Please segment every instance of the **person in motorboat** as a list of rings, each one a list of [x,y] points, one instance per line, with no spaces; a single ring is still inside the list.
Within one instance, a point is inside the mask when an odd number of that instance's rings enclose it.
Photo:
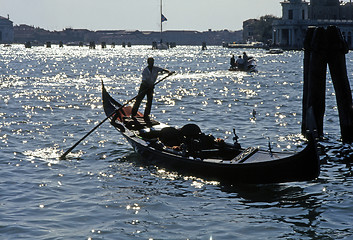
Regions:
[[[160,67],[154,66],[154,60],[151,56],[147,60],[148,66],[144,68],[143,72],[142,73],[142,81],[140,85],[138,98],[137,97],[132,109],[131,117],[134,118],[136,115],[141,102],[146,95],[147,97],[147,101],[144,113],[144,117],[145,121],[149,121],[149,115],[151,110],[153,97],[154,88],[154,84],[158,76],[158,73],[162,73],[165,72],[171,74],[172,72],[167,69],[164,69]]]
[[[230,62],[231,68],[235,68],[236,66],[235,58],[233,54],[230,60]]]
[[[247,52],[243,52],[243,56],[244,64],[247,65],[249,60],[249,58],[246,53]]]
[[[236,59],[236,64],[239,69],[244,69],[245,65],[244,59],[240,56],[239,55],[237,61]]]

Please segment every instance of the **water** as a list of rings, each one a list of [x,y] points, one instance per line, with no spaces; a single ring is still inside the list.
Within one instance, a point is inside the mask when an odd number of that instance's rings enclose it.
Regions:
[[[63,162],[57,158],[85,134],[105,118],[101,102],[101,79],[115,99],[124,102],[136,95],[142,70],[145,66],[147,57],[154,56],[156,65],[178,72],[156,86],[154,103],[152,111],[154,117],[173,126],[182,126],[190,122],[197,123],[203,131],[231,141],[233,127],[237,132],[242,147],[259,146],[266,149],[270,140],[273,150],[294,152],[303,149],[304,140],[300,134],[301,120],[302,70],[303,53],[299,51],[286,52],[282,55],[267,55],[264,50],[247,50],[248,54],[257,58],[259,72],[254,74],[227,71],[231,54],[240,54],[240,50],[233,50],[210,46],[207,51],[201,51],[201,47],[179,47],[165,51],[152,51],[146,46],[121,47],[91,50],[77,47],[52,48],[36,47],[27,50],[21,44],[10,47],[0,47],[0,148],[1,152],[0,161],[0,233],[1,239],[225,239],[353,239],[353,199],[353,179],[349,161],[353,146],[339,142],[340,132],[333,88],[328,74],[325,126],[325,141],[321,142],[324,151],[321,157],[323,163],[320,177],[316,181],[270,185],[242,185],[228,186],[189,176],[183,176],[152,166],[146,166],[122,137],[106,122],[87,138]],[[347,55],[348,78],[353,79],[353,53]]]

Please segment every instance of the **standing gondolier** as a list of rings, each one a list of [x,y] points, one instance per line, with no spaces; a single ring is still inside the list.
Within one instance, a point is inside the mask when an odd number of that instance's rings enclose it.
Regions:
[[[144,117],[145,121],[149,121],[149,115],[151,110],[153,97],[154,88],[154,84],[158,76],[159,71],[160,72],[166,72],[170,74],[173,73],[167,69],[159,68],[161,67],[154,66],[154,59],[151,57],[147,59],[148,66],[143,70],[142,75],[142,81],[139,89],[139,93],[138,97],[137,97],[132,109],[131,117],[135,117],[142,100],[147,94],[147,100],[146,107],[144,113]]]

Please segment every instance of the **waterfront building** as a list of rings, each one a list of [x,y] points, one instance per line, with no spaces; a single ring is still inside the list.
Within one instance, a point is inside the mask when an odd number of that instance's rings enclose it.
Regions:
[[[66,44],[73,44],[81,42],[83,43],[94,42],[99,43],[103,42],[120,44],[129,42],[133,45],[151,45],[153,41],[160,41],[160,32],[131,30],[133,31],[119,30],[104,30],[92,31],[85,29],[75,29],[67,28],[61,31],[50,31],[37,27],[22,24],[14,26],[14,40],[16,43],[35,42],[39,44],[43,44],[47,42],[56,43],[62,42]],[[222,45],[223,42],[241,41],[241,37],[242,31],[234,31],[224,30],[214,31],[210,29],[204,32],[192,31],[171,30],[163,32],[163,37],[165,42],[174,43],[178,45],[201,45],[204,41],[209,45]]]
[[[265,44],[271,44],[272,42],[272,22],[281,18],[271,15],[266,15],[264,16],[263,16],[258,19],[249,19],[243,22],[243,43],[260,42],[264,43]]]
[[[272,41],[274,44],[284,48],[295,49],[299,49],[303,48],[303,43],[307,28],[310,26],[325,27],[332,25],[336,26],[340,28],[343,36],[347,42],[350,49],[353,49],[353,43],[352,39],[353,31],[353,5],[352,1],[348,2],[344,2],[337,0],[310,0],[310,2],[303,0],[286,0],[281,2],[282,8],[282,19],[273,22],[273,26]]]
[[[256,35],[256,31],[255,24],[260,20],[256,19],[249,19],[243,22],[243,41],[244,43],[250,41],[248,42],[258,41],[259,36]]]
[[[8,18],[1,17],[0,15],[0,43],[13,43],[14,39],[14,33],[13,22],[9,20],[9,16]]]

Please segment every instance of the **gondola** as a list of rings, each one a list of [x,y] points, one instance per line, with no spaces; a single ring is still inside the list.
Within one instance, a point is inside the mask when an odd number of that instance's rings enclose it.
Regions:
[[[150,164],[183,174],[202,178],[208,180],[231,183],[257,184],[276,183],[313,180],[319,176],[320,170],[319,159],[315,140],[308,141],[307,146],[301,151],[295,154],[262,150],[256,147],[241,148],[236,139],[234,143],[227,143],[221,139],[216,139],[201,132],[197,125],[192,124],[188,124],[179,129],[171,127],[155,120],[144,120],[143,116],[139,111],[136,117],[131,117],[131,106],[126,105],[122,105],[112,98],[105,88],[102,81],[102,88],[103,106],[105,113],[110,119],[111,125],[123,136],[124,136],[138,154],[142,155],[142,160]]]

